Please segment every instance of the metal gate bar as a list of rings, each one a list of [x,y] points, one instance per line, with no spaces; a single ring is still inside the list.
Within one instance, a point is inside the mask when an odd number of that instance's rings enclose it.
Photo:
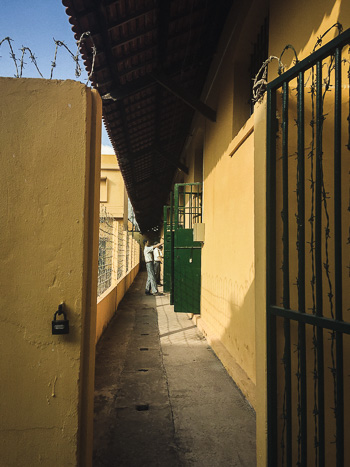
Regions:
[[[276,306],[270,306],[269,312],[272,316],[276,316],[280,317],[287,318],[294,321],[320,327],[323,329],[342,333],[350,335],[350,323],[324,317],[320,317],[313,314],[304,313],[304,314],[294,310],[289,309],[289,310]]]
[[[335,83],[334,148],[334,214],[335,258],[335,318],[341,322],[343,318],[342,309],[342,246],[341,242],[342,238],[342,229],[341,208],[342,204],[341,195],[341,90],[342,86],[341,77],[341,50],[338,46],[335,51]],[[341,332],[336,332],[336,379],[337,383],[336,390],[336,398],[337,404],[335,408],[336,414],[336,429],[337,467],[344,465],[344,393],[343,389],[344,385],[343,364],[343,336]]]
[[[174,195],[173,190],[170,194],[170,214],[171,236],[171,271],[170,292],[170,305],[174,305],[174,230],[175,226],[174,211]]]
[[[297,181],[297,231],[298,253],[298,308],[301,313],[305,313],[305,213],[305,135],[304,126],[305,122],[304,113],[304,75],[301,71],[298,76],[298,80],[297,87],[298,91],[297,102],[297,125],[298,129],[297,136],[298,140],[297,147],[297,172],[298,176]],[[306,364],[306,347],[305,324],[299,321],[298,326],[298,366],[299,378],[298,383],[300,386],[299,416],[300,458],[302,465],[306,465],[307,455],[307,387]]]
[[[336,467],[344,466],[344,401],[343,334],[350,334],[350,323],[344,322],[342,312],[342,242],[341,171],[341,77],[342,48],[350,43],[350,29],[336,38],[269,84],[267,88],[267,286],[267,373],[268,395],[268,465],[272,467],[279,465],[277,456],[279,439],[277,413],[277,368],[276,317],[283,318],[284,349],[283,354],[284,381],[282,438],[281,443],[282,465],[292,466],[293,453],[292,432],[293,422],[298,421],[298,465],[308,466],[307,411],[307,365],[306,324],[314,329],[314,345],[315,365],[314,372],[315,466],[325,466],[325,381],[324,330],[331,330],[331,351],[333,360],[333,343],[335,342],[335,362],[332,369],[335,405],[334,409],[336,437]],[[311,220],[311,227],[314,237],[311,241],[312,265],[312,291],[315,285],[315,299],[312,314],[306,312],[305,277],[305,126],[305,71],[316,69],[315,91],[316,117],[312,123],[312,135],[315,127],[315,181],[311,180],[312,200],[315,216]],[[328,264],[329,217],[327,209],[323,167],[323,131],[325,118],[323,104],[327,90],[327,83],[323,90],[322,61],[329,57],[334,66],[335,81],[334,92],[334,256],[335,303],[333,312],[333,296]],[[297,281],[297,295],[298,311],[290,310],[290,277],[289,212],[288,121],[288,98],[290,81],[297,79],[297,248],[298,252]],[[276,142],[278,129],[276,92],[282,88],[282,257],[283,307],[277,306],[276,288],[277,284],[276,247]],[[297,416],[293,418],[292,409],[291,333],[290,320],[297,322],[297,341],[298,363],[297,379],[298,389]],[[324,315],[323,290],[322,277],[328,278],[331,319]],[[326,262],[323,262],[322,239],[325,243]],[[325,212],[326,226],[322,224],[323,207]]]
[[[282,243],[283,241],[283,307],[289,310],[290,306],[289,273],[289,217],[288,194],[289,185],[288,168],[288,94],[289,90],[288,86],[288,82],[284,82],[282,88],[282,154],[283,168],[282,172],[283,188],[283,208],[282,212],[283,232]],[[287,467],[291,467],[292,457],[292,425],[291,378],[291,350],[290,321],[284,318],[284,335],[285,343],[283,359],[285,378],[285,388],[283,406],[284,418],[284,422],[282,434],[282,445],[284,445],[284,429],[286,429],[285,441],[286,447],[285,453],[286,455],[286,463]]]
[[[275,117],[276,101],[276,92],[268,85],[267,90],[267,177],[267,188],[267,196],[266,200],[267,208],[267,269],[266,273],[267,297],[267,328],[266,332],[267,346],[267,399],[268,451],[268,456],[267,465],[271,467],[277,466],[277,458],[275,453],[277,453],[277,404],[273,403],[273,400],[277,400],[277,365],[273,358],[276,353],[276,315],[272,313],[270,305],[275,303],[276,295],[276,249],[271,247],[276,244],[276,198],[274,193],[272,187],[276,187],[276,147],[277,121]]]
[[[316,164],[315,203],[315,251],[316,293],[316,316],[323,316],[323,295],[322,272],[322,181],[323,176],[322,163],[322,154],[323,156],[322,143],[323,113],[322,88],[322,61],[318,60],[316,64]],[[324,405],[324,358],[323,329],[317,326],[317,373],[318,391],[317,395],[318,411],[318,444],[319,466],[324,467],[325,463],[325,450]]]
[[[297,116],[298,136],[298,144],[297,148],[298,152],[297,171],[298,175],[297,182],[297,207],[298,211],[297,215],[298,227],[297,235],[298,249],[298,306],[300,313],[305,313],[305,135],[304,126],[305,122],[304,113],[304,75],[301,71],[298,76]],[[299,454],[301,463],[305,465],[307,457],[307,423],[306,364],[306,348],[305,327],[304,323],[298,322],[298,381],[300,394],[299,409],[299,424],[300,450]]]

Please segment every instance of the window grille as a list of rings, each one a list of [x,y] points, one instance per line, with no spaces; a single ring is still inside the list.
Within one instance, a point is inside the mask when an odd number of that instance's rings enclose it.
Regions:
[[[251,86],[250,87],[250,97],[249,101],[250,105],[250,115],[252,115],[254,111],[253,92],[253,82],[263,63],[268,57],[268,49],[269,27],[269,21],[268,17],[266,17],[255,42],[253,48],[253,52],[250,58],[250,67],[249,69]]]

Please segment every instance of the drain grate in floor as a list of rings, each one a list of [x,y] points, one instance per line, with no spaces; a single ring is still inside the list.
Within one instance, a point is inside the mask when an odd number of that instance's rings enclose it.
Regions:
[[[137,405],[136,406],[136,410],[139,411],[148,411],[149,409],[149,404],[139,404]]]

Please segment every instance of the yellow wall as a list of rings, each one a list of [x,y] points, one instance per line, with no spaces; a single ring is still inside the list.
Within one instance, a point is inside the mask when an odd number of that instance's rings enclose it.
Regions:
[[[204,210],[203,221],[206,227],[204,246],[202,252],[202,290],[201,313],[203,319],[245,372],[250,380],[255,384],[255,328],[254,305],[254,191],[253,152],[254,136],[249,136],[245,144],[231,157],[226,153],[214,164],[212,160],[215,156],[216,137],[212,138],[208,147],[204,167],[204,195],[203,200]],[[206,170],[208,158],[213,167],[210,172]],[[241,175],[235,178],[233,174]]]
[[[294,0],[286,4],[277,0],[271,0],[270,15],[270,54],[280,56],[283,49],[287,44],[292,44],[296,50],[299,59],[303,59],[312,52],[318,38],[322,35],[338,21],[343,25],[344,30],[350,27],[350,3],[346,0],[325,0],[304,2],[301,0]],[[290,66],[294,57],[292,51],[287,51],[282,58],[283,63]],[[327,43],[337,35],[337,31],[334,27],[325,37],[322,44]],[[276,76],[276,67],[272,67],[269,76],[270,79]]]
[[[133,269],[122,278],[118,282],[116,285],[106,290],[106,292],[99,297],[97,305],[96,339],[96,343],[97,343],[106,327],[107,327],[114,315],[120,302],[129,288],[133,282],[139,270],[139,263]]]
[[[97,265],[98,205],[99,174],[97,168],[100,162],[101,102],[96,93],[80,83],[69,81],[49,81],[34,79],[16,79],[0,78],[1,112],[0,132],[2,165],[0,189],[1,246],[0,267],[1,296],[0,361],[1,386],[0,397],[0,465],[20,467],[31,465],[63,466],[90,465],[91,459],[92,419],[97,267],[92,269],[92,263]],[[65,303],[71,331],[67,336],[51,336],[51,322],[60,302]]]
[[[234,118],[238,111],[234,106],[239,90],[234,88],[234,57],[241,59],[241,52],[235,41],[229,40],[233,31],[241,32],[243,19],[248,15],[256,22],[256,16],[243,5],[237,15],[233,14],[230,18],[231,23],[223,34],[218,56],[214,65],[218,73],[210,73],[204,93],[204,100],[217,111],[216,123],[205,121],[202,117],[195,120],[192,133],[194,136],[187,146],[186,162],[190,170],[186,182],[194,181],[198,170],[198,154],[203,153],[203,221],[205,225],[205,240],[202,250],[202,268],[201,317],[194,319],[206,335],[213,348],[237,384],[254,407],[256,402],[255,296],[254,199],[254,116],[247,121],[242,116],[249,115],[249,106],[240,112],[240,119],[244,124],[238,131]],[[221,60],[220,53],[226,53]]]
[[[103,203],[109,214],[116,218],[123,218],[125,213],[127,218],[127,196],[123,179],[116,156],[114,155],[101,155],[101,178],[107,178],[107,202]]]
[[[256,443],[257,465],[262,466],[266,466],[267,450],[266,436],[267,430],[267,395],[266,390],[267,386],[266,361],[266,177],[262,175],[266,173],[266,98],[262,103],[255,106],[254,113],[254,175],[255,179],[254,186],[254,215],[255,231],[254,236],[255,256],[254,260],[255,264],[255,325],[256,347],[256,402],[255,406],[256,410]]]

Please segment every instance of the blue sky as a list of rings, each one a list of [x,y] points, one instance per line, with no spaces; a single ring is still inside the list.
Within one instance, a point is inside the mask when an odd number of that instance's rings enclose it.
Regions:
[[[53,39],[63,41],[75,55],[77,50],[73,33],[65,9],[60,0],[1,0],[0,27],[0,43],[5,37],[9,37],[13,40],[11,44],[16,58],[20,60],[22,46],[30,48],[36,58],[37,64],[44,78],[50,79],[51,69],[51,64],[54,59],[55,51],[55,43]],[[87,84],[87,74],[84,69],[82,61],[79,61],[83,71],[79,78],[75,78],[75,64],[70,55],[64,48],[60,47],[57,54],[56,65],[53,74],[53,79],[75,79]],[[15,77],[16,69],[13,60],[10,56],[10,50],[7,42],[3,42],[0,48],[0,76]],[[40,77],[28,54],[26,54],[24,61],[25,62],[22,77],[27,78]],[[103,126],[102,137],[102,146],[111,146],[106,132]],[[107,153],[107,148],[104,148],[103,153]]]

